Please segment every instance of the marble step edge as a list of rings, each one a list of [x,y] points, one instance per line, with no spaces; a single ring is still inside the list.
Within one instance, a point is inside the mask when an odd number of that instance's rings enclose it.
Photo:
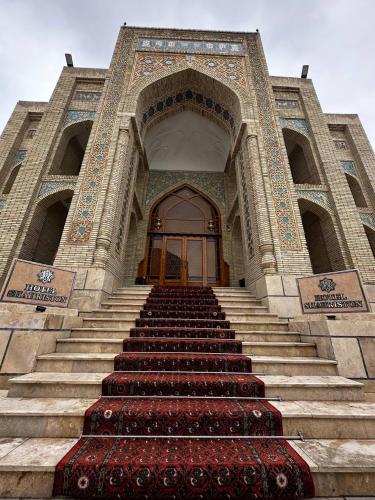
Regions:
[[[302,386],[307,387],[350,387],[359,389],[363,388],[363,383],[337,375],[319,375],[315,376],[309,375],[296,375],[292,376],[282,375],[262,375],[258,377],[264,382],[266,387],[282,387],[286,386],[293,387],[298,387]],[[102,380],[111,373],[109,372],[96,373],[75,372],[77,373],[61,372],[38,372],[34,371],[24,375],[20,375],[9,380],[13,384],[32,384],[36,382],[41,382],[47,384],[56,384],[56,382],[67,384],[76,384],[82,382],[86,384],[101,385]]]
[[[272,405],[276,407],[281,413],[283,418],[311,418],[328,419],[332,418],[349,419],[360,419],[375,420],[375,402],[329,401],[331,402],[295,400],[297,401],[272,401]],[[0,416],[4,416],[63,417],[75,416],[76,417],[83,417],[87,408],[95,403],[98,399],[84,398],[33,398],[5,397],[0,399]]]
[[[249,324],[257,324],[270,325],[268,324],[277,325],[288,325],[288,321],[280,320],[270,321],[249,319],[243,321],[226,319],[221,321],[230,321],[230,323],[234,325]],[[120,318],[110,318],[81,316],[84,321],[96,321],[119,322],[135,322],[136,318],[132,319]],[[165,319],[178,320],[201,321],[205,318],[200,319],[188,318],[149,318],[154,319],[160,320]],[[265,316],[262,313],[261,316]],[[272,315],[276,317],[278,315]],[[147,317],[142,319],[148,319]],[[230,327],[234,330],[235,328]],[[257,316],[254,314],[255,318]],[[211,319],[214,320],[214,318]]]
[[[264,364],[262,363],[285,364],[302,364],[325,365],[337,365],[337,361],[315,357],[293,357],[271,356],[251,356],[253,363]],[[36,360],[57,361],[103,361],[114,360],[116,354],[110,353],[58,353],[54,353],[39,355]],[[192,354],[198,354],[197,352]]]
[[[296,336],[296,335],[300,336],[302,332],[294,331],[287,331],[279,330],[281,331],[274,330],[276,331],[270,330],[271,331],[263,330],[265,331],[251,330],[240,330],[235,333],[248,334],[272,334],[289,335]],[[130,332],[129,330],[122,328],[116,328],[94,327],[75,327],[70,330],[73,331],[92,331],[115,332],[121,332],[129,334]],[[233,330],[232,328],[229,330]]]
[[[312,342],[283,342],[269,341],[271,342],[263,341],[240,341],[244,345],[254,346],[275,347],[316,347],[316,344]],[[94,338],[65,338],[61,339],[56,339],[57,344],[82,343],[93,343],[114,344],[118,344],[122,345],[123,341],[122,339],[95,338]],[[183,340],[188,340],[193,341],[198,339],[180,339]],[[133,338],[141,341],[142,337],[138,338]],[[164,340],[168,341],[168,338],[164,338]],[[205,340],[204,338],[199,340]]]
[[[257,377],[265,383],[266,397],[280,397],[284,400],[294,401],[302,399],[312,401],[365,401],[364,384],[336,375],[322,375],[316,376],[291,374],[289,375],[266,375]],[[10,380],[9,397],[17,397],[28,398],[32,397],[49,398],[99,398],[101,394],[102,381],[112,370],[97,372],[34,372],[24,375],[20,375]]]
[[[311,439],[303,442],[297,441],[290,441],[291,446],[306,460],[312,473],[317,496],[328,496],[351,495],[355,496],[372,495],[375,490],[375,462],[372,458],[375,454],[375,440],[335,439]],[[0,445],[4,442],[3,449],[0,453],[0,494],[3,498],[7,496],[22,498],[29,497],[31,483],[33,487],[32,495],[40,497],[51,498],[55,466],[78,440],[70,438],[16,438],[12,439],[2,438]]]

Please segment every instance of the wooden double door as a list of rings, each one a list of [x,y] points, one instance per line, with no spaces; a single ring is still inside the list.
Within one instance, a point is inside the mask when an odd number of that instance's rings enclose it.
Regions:
[[[176,236],[168,235],[155,235],[150,237],[148,280],[149,283],[158,283],[168,285],[191,286],[217,286],[221,284],[221,258],[220,239],[216,237],[181,235]]]

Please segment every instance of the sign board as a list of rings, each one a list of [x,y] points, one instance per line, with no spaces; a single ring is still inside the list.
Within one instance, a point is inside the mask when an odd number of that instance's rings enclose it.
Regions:
[[[360,312],[368,312],[369,308],[362,288],[357,270],[350,270],[339,272],[322,274],[304,278],[298,278],[297,280],[303,313],[308,314],[326,314]]]
[[[76,272],[62,270],[54,267],[38,263],[15,259],[12,264],[1,294],[1,300],[5,302],[16,302],[26,304],[41,305],[49,307],[67,307],[73,287]]]

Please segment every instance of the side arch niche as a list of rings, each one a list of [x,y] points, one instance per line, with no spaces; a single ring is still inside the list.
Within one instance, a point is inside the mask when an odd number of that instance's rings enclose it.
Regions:
[[[23,163],[19,163],[12,168],[7,178],[3,189],[2,194],[8,194],[10,193],[18,175],[21,167]]]
[[[298,202],[307,246],[309,253],[312,269],[314,274],[343,270],[345,269],[345,264],[335,227],[330,213],[320,206],[308,200],[300,199]]]
[[[73,195],[73,191],[69,190],[65,190],[53,194],[45,198],[37,204],[31,219],[20,253],[20,258],[45,264],[53,265],[58,249]]]
[[[54,175],[75,176],[79,175],[93,123],[91,120],[86,120],[80,122],[74,123],[66,127],[63,132],[49,173]]]
[[[368,240],[370,246],[374,257],[375,259],[375,230],[364,224],[363,226]]]
[[[294,184],[321,184],[321,181],[312,149],[308,138],[302,134],[294,130],[287,128],[283,128],[283,135],[289,163]]]
[[[347,181],[354,200],[356,206],[361,208],[365,208],[367,207],[367,203],[364,196],[361,186],[357,179],[352,176],[348,174],[345,174],[346,179]]]

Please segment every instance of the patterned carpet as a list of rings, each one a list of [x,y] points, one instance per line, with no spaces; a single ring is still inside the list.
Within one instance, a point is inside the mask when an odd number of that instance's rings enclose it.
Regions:
[[[264,384],[252,371],[250,358],[242,354],[242,343],[236,340],[211,288],[188,288],[154,287],[128,339],[124,339],[123,351],[114,358],[115,371],[103,380],[101,398],[86,411],[82,437],[56,467],[54,494],[80,498],[164,500],[284,499],[311,498],[315,493],[309,467],[284,438],[268,439],[264,436],[283,436],[281,413],[265,398]]]

